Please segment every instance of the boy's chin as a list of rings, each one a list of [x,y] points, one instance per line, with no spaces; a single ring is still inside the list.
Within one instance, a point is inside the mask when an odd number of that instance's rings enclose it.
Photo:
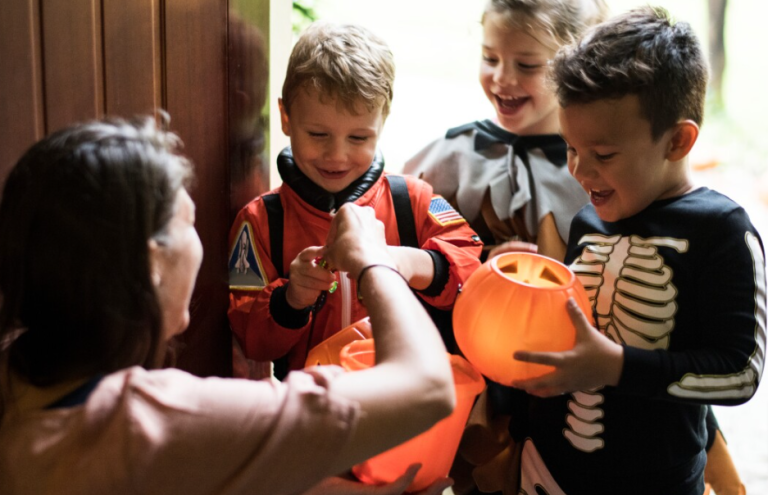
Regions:
[[[318,184],[321,188],[330,193],[335,194],[344,190],[350,185],[352,181],[325,181],[321,184]]]
[[[614,223],[619,221],[630,217],[636,215],[640,211],[632,212],[624,211],[606,210],[602,210],[596,209],[596,212],[599,218],[604,222],[610,223]]]
[[[348,174],[342,178],[335,179],[321,176],[317,176],[313,178],[313,182],[329,193],[337,193],[345,189],[356,180],[360,177],[356,177],[351,174]]]

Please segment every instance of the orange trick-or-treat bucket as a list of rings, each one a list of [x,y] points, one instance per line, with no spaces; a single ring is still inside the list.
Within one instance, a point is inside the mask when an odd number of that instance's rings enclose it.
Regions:
[[[422,490],[439,479],[447,476],[457,451],[464,427],[475,399],[485,387],[485,381],[479,372],[467,361],[460,356],[449,355],[453,372],[457,403],[452,414],[421,434],[352,468],[353,473],[362,481],[369,484],[391,483],[401,476],[410,465],[417,463],[423,464],[409,488],[410,492]],[[375,360],[374,339],[354,341],[344,347],[340,354],[341,365],[348,371],[362,370],[374,366]]]
[[[567,313],[566,302],[572,296],[588,318],[593,323],[591,304],[583,287],[569,267],[550,258],[530,253],[505,253],[488,260],[469,277],[455,303],[453,318],[456,341],[464,356],[485,376],[498,383],[510,385],[512,380],[537,377],[553,370],[550,366],[518,361],[511,356],[517,350],[556,352],[572,349],[575,343],[575,328]]]
[[[305,367],[315,366],[319,365],[340,364],[339,358],[341,349],[352,341],[369,339],[373,336],[369,317],[365,317],[343,329],[321,342],[310,351],[305,362]]]

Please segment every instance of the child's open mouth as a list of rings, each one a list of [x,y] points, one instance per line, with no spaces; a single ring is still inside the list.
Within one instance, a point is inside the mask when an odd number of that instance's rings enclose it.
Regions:
[[[496,95],[497,107],[501,113],[512,113],[518,111],[531,97],[503,97]]]
[[[589,192],[590,200],[595,207],[600,206],[604,204],[609,200],[613,193],[613,191],[611,190],[604,191],[591,189]]]
[[[336,171],[323,169],[318,168],[317,170],[320,175],[324,178],[329,179],[340,179],[345,177],[349,172],[349,170]]]

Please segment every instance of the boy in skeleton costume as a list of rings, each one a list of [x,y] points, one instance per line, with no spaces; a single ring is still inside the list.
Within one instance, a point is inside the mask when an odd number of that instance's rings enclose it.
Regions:
[[[592,299],[597,329],[591,326],[573,303],[568,308],[578,332],[575,349],[562,353],[515,352],[515,359],[552,365],[557,369],[551,375],[512,384],[531,394],[527,438],[523,449],[521,493],[576,494],[662,494],[699,495],[704,491],[707,404],[739,405],[753,397],[764,368],[766,337],[764,249],[759,235],[741,206],[715,191],[693,185],[686,160],[702,122],[708,68],[694,34],[686,23],[673,23],[664,9],[643,7],[614,18],[588,32],[578,43],[559,52],[553,63],[562,133],[567,143],[569,170],[590,196],[590,202],[573,220],[565,260],[578,275]]]

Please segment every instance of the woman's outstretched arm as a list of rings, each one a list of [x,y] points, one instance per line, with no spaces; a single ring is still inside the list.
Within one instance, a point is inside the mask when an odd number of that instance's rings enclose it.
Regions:
[[[332,382],[331,391],[359,403],[362,413],[354,434],[336,460],[335,470],[340,472],[359,462],[400,443],[426,430],[453,410],[455,399],[452,374],[445,348],[435,326],[400,274],[396,270],[394,261],[386,249],[383,224],[376,219],[373,209],[348,203],[337,212],[329,235],[325,255],[330,267],[346,272],[359,283],[358,291],[369,312],[375,341],[377,364],[370,369],[341,375]]]

